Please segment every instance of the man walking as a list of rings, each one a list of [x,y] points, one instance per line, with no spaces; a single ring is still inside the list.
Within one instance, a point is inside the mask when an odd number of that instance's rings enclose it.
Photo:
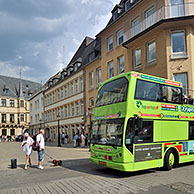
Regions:
[[[38,168],[42,170],[43,169],[45,168],[42,166],[42,163],[44,159],[44,155],[45,143],[44,138],[43,136],[45,132],[44,133],[44,129],[41,129],[39,134],[37,135],[36,140],[37,146],[39,147],[38,150]]]

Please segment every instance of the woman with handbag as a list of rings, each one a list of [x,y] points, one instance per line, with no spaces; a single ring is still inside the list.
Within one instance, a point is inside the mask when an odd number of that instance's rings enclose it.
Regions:
[[[24,139],[22,143],[23,151],[25,152],[26,158],[25,165],[24,169],[27,170],[28,167],[31,166],[31,158],[30,158],[32,151],[32,146],[34,142],[34,140],[30,137],[28,133],[25,133],[24,135]]]

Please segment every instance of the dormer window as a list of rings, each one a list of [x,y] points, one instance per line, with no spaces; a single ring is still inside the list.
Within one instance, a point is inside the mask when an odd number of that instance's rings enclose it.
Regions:
[[[3,89],[4,94],[8,94],[9,93],[9,89],[5,88],[6,89]]]
[[[30,93],[29,91],[28,96],[31,97],[32,95],[31,91]]]
[[[114,10],[113,16],[113,20],[116,20],[118,17],[118,10],[116,10],[115,12]]]
[[[95,51],[94,51],[88,55],[88,61],[89,63],[95,59]]]
[[[4,94],[8,94],[9,92],[9,88],[5,85],[4,84],[3,92]]]
[[[130,7],[130,0],[127,0],[125,3],[125,11],[127,11]]]

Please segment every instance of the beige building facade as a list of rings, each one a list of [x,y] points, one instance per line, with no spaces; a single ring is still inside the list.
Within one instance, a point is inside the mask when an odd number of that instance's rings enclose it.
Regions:
[[[193,52],[194,48],[194,1],[192,0],[135,0],[121,0],[119,4],[114,7],[111,18],[107,25],[96,37],[101,40],[101,56],[99,60],[97,60],[85,67],[87,76],[86,83],[86,111],[90,106],[90,101],[91,97],[95,100],[97,93],[97,88],[95,84],[97,77],[96,68],[101,67],[101,82],[124,72],[133,71],[141,72],[178,81],[182,82],[184,88],[183,92],[187,95],[191,94],[194,98],[194,56]],[[91,78],[90,77],[90,72],[94,72],[93,80],[95,85],[93,90],[90,89]]]

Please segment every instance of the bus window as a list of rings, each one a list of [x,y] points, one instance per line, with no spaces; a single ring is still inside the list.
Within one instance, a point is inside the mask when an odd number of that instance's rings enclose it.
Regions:
[[[135,95],[135,99],[145,100],[152,101],[168,102],[173,103],[181,104],[182,102],[182,89],[177,87],[151,82],[137,79],[136,90]]]
[[[162,85],[162,96],[165,97],[167,102],[177,103],[181,103],[182,101],[182,93],[180,88],[172,87],[173,86]]]
[[[114,80],[104,85],[103,86],[98,93],[97,99],[96,102],[96,107],[107,105],[115,103],[123,102],[126,101],[127,95],[128,81],[125,77],[121,78],[116,80]]]
[[[160,101],[161,95],[160,85],[158,83],[150,82],[142,80],[137,80],[136,91],[135,95],[135,99],[149,100],[152,101]]]
[[[189,122],[189,140],[194,140],[194,122]]]
[[[142,129],[135,132],[134,143],[145,143],[152,142],[153,140],[153,121],[143,121],[143,125]]]

